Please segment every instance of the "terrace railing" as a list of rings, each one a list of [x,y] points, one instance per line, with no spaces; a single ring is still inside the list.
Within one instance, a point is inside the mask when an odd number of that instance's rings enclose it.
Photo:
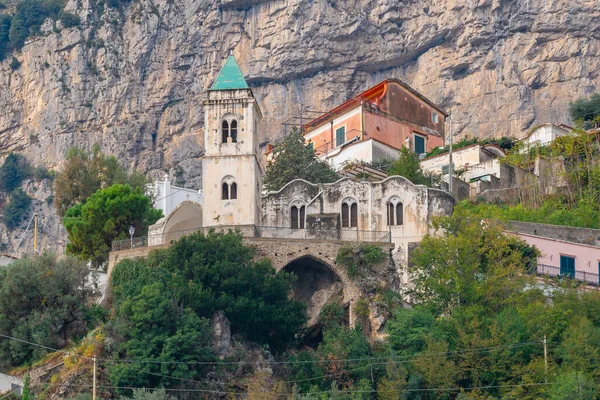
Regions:
[[[585,283],[591,285],[600,285],[600,275],[598,274],[582,271],[577,270],[572,273],[562,273],[559,267],[552,266],[541,264],[537,264],[537,274],[555,277],[564,277],[577,280]]]
[[[226,233],[230,231],[237,232],[246,238],[295,239],[299,239],[312,240],[310,239],[355,242],[364,242],[387,243],[391,242],[390,231],[369,231],[353,229],[330,230],[322,229],[295,229],[284,227],[274,227],[247,225],[238,225],[236,226],[216,226],[177,231],[161,234],[150,234],[146,236],[129,239],[116,240],[112,242],[112,251],[119,251],[170,243],[192,233],[201,232],[206,234],[211,231]]]

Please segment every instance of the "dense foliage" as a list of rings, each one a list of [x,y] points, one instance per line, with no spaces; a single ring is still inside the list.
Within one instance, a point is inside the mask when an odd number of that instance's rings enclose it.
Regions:
[[[85,203],[78,204],[70,208],[63,219],[63,224],[68,233],[69,241],[67,245],[67,252],[74,255],[83,260],[91,261],[98,266],[107,260],[113,240],[126,239],[129,235],[128,231],[130,226],[135,227],[135,232],[139,237],[147,234],[149,225],[154,224],[162,215],[162,211],[153,208],[149,199],[139,187],[133,189],[128,185],[115,184],[105,189],[101,189],[89,197]]]
[[[593,121],[600,122],[597,117],[600,117],[600,93],[594,93],[589,99],[581,98],[570,104],[569,111],[570,116],[573,121]]]
[[[28,37],[39,34],[41,26],[47,18],[62,21],[63,26],[68,27],[79,25],[80,22],[79,17],[73,14],[64,12],[64,0],[21,0],[16,4],[15,13],[11,16],[7,14],[0,15],[0,60],[4,59],[10,50],[20,50]]]
[[[12,16],[5,14],[0,14],[0,62],[4,59],[10,48],[9,43],[9,32],[11,24]]]
[[[84,263],[69,257],[58,259],[53,254],[45,253],[33,259],[25,258],[0,269],[0,333],[54,348],[63,348],[70,338],[84,331],[85,327],[84,320],[87,308],[87,300],[92,293],[91,287],[83,285],[89,272]],[[48,353],[45,349],[31,346],[21,342],[0,339],[0,368],[4,369],[33,361]]]
[[[114,184],[129,184],[131,187],[145,189],[146,180],[143,176],[135,172],[129,175],[122,168],[115,157],[103,155],[98,146],[95,146],[91,153],[75,148],[71,149],[66,156],[66,161],[62,169],[55,178],[54,187],[54,204],[59,216],[64,217],[68,209],[77,204],[81,204],[89,197],[99,189],[106,188]]]
[[[0,190],[8,193],[12,191],[16,188],[21,185],[22,181],[32,175],[32,170],[26,159],[22,156],[14,153],[10,153],[5,160],[3,164],[0,168]]]
[[[388,175],[397,175],[405,177],[414,184],[421,184],[431,186],[432,184],[432,177],[426,176],[423,172],[420,165],[420,160],[418,154],[405,147],[401,147],[399,159],[393,163],[387,171]]]
[[[19,187],[10,194],[8,204],[4,207],[2,219],[8,230],[12,230],[18,227],[22,222],[30,209],[31,203],[31,198]]]
[[[241,236],[232,233],[226,234],[211,233],[207,235],[194,234],[181,239],[168,249],[154,251],[146,259],[124,260],[116,266],[112,280],[115,316],[109,331],[116,343],[113,354],[115,358],[167,361],[208,361],[215,360],[208,320],[218,311],[223,311],[230,322],[232,333],[241,335],[252,342],[266,344],[275,349],[282,349],[294,342],[295,336],[305,321],[304,308],[300,303],[287,299],[293,277],[284,273],[277,274],[268,260],[253,262],[253,251],[242,244]],[[209,367],[205,365],[150,364],[136,365],[115,362],[109,369],[111,382],[118,386],[169,386],[179,382],[148,374],[140,374],[138,370],[190,379],[202,376]]]
[[[476,202],[465,200],[458,202],[455,206],[455,212],[465,215],[469,215],[481,219],[493,219],[505,221],[517,221],[541,223],[556,225],[600,229],[600,215],[598,211],[598,205],[589,201],[582,199],[573,205],[569,204],[562,196],[554,196],[545,198],[540,205],[536,206],[521,203],[515,204],[511,204]]]
[[[278,144],[273,151],[273,158],[267,162],[267,166],[263,183],[266,188],[273,191],[281,189],[286,184],[295,179],[303,179],[312,183],[326,183],[333,182],[341,178],[326,162],[319,160],[316,156],[315,150],[310,146],[306,145],[304,136],[300,131],[292,130],[284,139],[282,143]]]

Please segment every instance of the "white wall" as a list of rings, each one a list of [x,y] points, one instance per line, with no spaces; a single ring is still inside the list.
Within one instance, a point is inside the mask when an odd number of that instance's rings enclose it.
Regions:
[[[356,142],[334,150],[326,156],[326,160],[334,169],[338,170],[348,163],[354,161],[360,161],[368,163],[383,160],[397,160],[399,157],[399,150],[393,148],[369,138],[368,140]]]
[[[524,149],[521,151],[527,151],[528,148],[537,145],[545,145],[550,143],[559,137],[569,134],[569,131],[558,126],[550,124],[546,124],[539,127],[527,137],[521,140],[523,144]]]
[[[184,188],[176,186],[172,186],[166,175],[164,181],[155,181],[153,185],[153,194],[155,197],[154,208],[162,210],[164,216],[166,216],[181,203],[187,200],[196,201],[194,202],[202,203],[202,192],[198,190]]]
[[[13,376],[2,373],[0,373],[0,393],[7,393],[15,389],[15,394],[22,395],[23,381],[21,379]],[[20,387],[16,391],[16,386]]]

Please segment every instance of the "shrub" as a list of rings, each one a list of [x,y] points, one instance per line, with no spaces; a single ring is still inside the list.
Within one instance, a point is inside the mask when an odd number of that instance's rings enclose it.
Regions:
[[[30,207],[31,203],[31,199],[20,187],[10,194],[10,201],[4,210],[3,221],[8,229],[12,230],[18,227],[25,218]]]
[[[0,168],[0,190],[1,190],[7,193],[12,191],[19,186],[20,186],[23,180],[31,176],[31,168],[26,159],[22,156],[14,153],[10,153],[5,160],[3,164]]]
[[[19,60],[17,58],[13,57],[12,58],[12,59],[10,63],[9,62],[9,66],[12,70],[16,70],[20,68],[21,64]]]
[[[58,14],[58,18],[62,21],[63,26],[67,28],[78,26],[80,25],[80,17],[77,15],[70,13],[62,11]]]
[[[368,275],[373,265],[383,263],[386,259],[386,254],[380,247],[366,244],[362,244],[355,246],[343,246],[338,252],[336,263],[337,263],[346,267],[349,277],[354,278],[361,278]]]

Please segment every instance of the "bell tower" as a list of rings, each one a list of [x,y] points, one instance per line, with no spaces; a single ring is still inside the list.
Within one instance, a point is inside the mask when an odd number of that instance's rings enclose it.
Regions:
[[[202,160],[202,179],[204,196],[203,207],[203,226],[226,225],[260,225],[262,174],[259,157],[258,123],[262,117],[259,107],[233,55],[230,55],[209,90],[207,98],[204,102],[205,123],[204,140],[205,153]]]

